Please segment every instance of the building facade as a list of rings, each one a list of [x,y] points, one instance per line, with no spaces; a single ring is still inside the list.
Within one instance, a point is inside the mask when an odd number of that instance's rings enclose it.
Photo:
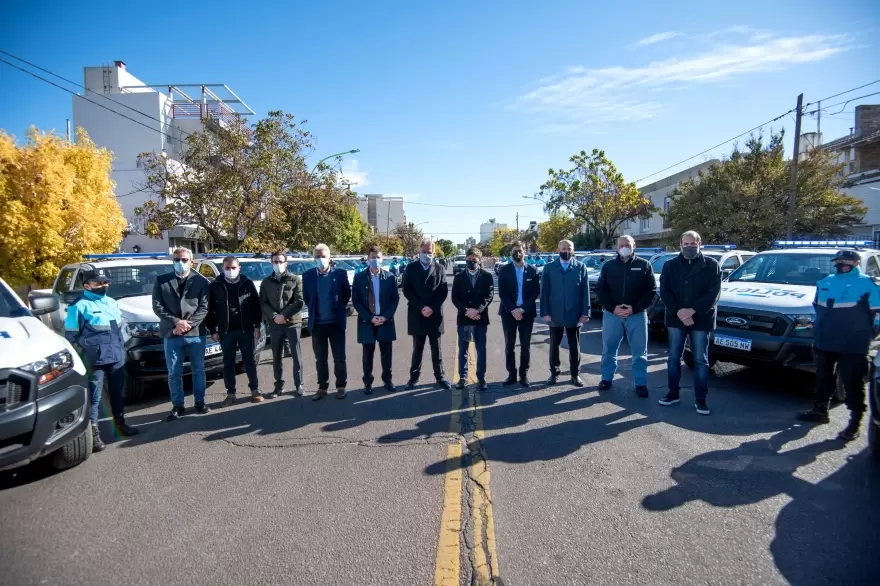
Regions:
[[[367,194],[358,197],[357,208],[362,218],[371,228],[374,233],[387,236],[392,235],[397,226],[406,223],[403,197],[391,197],[378,194]]]
[[[497,229],[506,229],[507,225],[496,222],[496,219],[489,219],[489,221],[481,224],[480,229],[480,243],[484,244],[489,242]]]
[[[253,115],[252,111],[225,85],[186,84],[182,85],[147,85],[127,71],[125,62],[117,61],[112,64],[84,68],[84,95],[72,97],[74,126],[85,130],[97,146],[106,148],[113,153],[111,177],[116,184],[116,195],[128,223],[125,237],[120,245],[122,251],[167,252],[177,246],[186,246],[197,252],[203,252],[211,246],[203,230],[194,225],[181,225],[164,232],[160,238],[145,236],[143,222],[138,219],[134,210],[157,195],[143,191],[145,176],[138,157],[142,153],[164,153],[171,160],[182,161],[187,135],[204,130],[202,120],[209,117],[221,126],[242,125],[242,116]]]

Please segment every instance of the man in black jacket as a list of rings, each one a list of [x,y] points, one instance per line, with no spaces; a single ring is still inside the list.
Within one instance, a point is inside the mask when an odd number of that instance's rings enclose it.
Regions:
[[[300,398],[303,394],[301,356],[301,332],[302,318],[300,314],[304,306],[304,301],[300,277],[289,272],[286,254],[282,252],[274,252],[271,258],[273,275],[263,280],[260,288],[259,299],[263,317],[269,325],[269,331],[273,356],[274,392],[270,397],[278,397],[284,393],[283,369],[284,341],[287,340],[292,354],[294,387],[291,393]]]
[[[540,280],[536,268],[525,263],[524,244],[518,241],[513,244],[511,250],[512,261],[500,267],[498,279],[499,313],[505,340],[505,354],[508,377],[503,384],[509,386],[517,383],[517,372],[515,356],[515,347],[518,332],[520,340],[520,356],[519,379],[522,386],[528,388],[531,384],[528,378],[530,362],[530,342],[537,311],[536,302],[540,294]]]
[[[466,387],[468,378],[468,357],[469,343],[473,340],[477,356],[476,373],[479,391],[484,391],[488,387],[485,379],[486,365],[486,343],[489,320],[488,315],[488,308],[494,296],[494,280],[491,273],[481,268],[482,253],[477,249],[472,247],[466,251],[466,270],[460,272],[454,277],[452,289],[452,301],[458,312],[457,320],[458,342],[458,360],[459,380],[456,388],[462,389]]]
[[[597,285],[598,297],[603,310],[603,322],[602,326],[603,350],[601,361],[601,380],[598,386],[599,390],[607,390],[611,388],[613,378],[617,370],[619,348],[625,333],[631,351],[633,375],[637,396],[648,397],[647,378],[647,367],[648,363],[647,342],[648,324],[646,310],[655,296],[656,284],[652,267],[648,261],[635,255],[635,241],[630,235],[624,235],[618,238],[617,246],[618,256],[602,265]]]
[[[223,359],[223,373],[227,394],[220,407],[228,407],[234,403],[236,393],[235,382],[236,353],[240,350],[248,380],[253,402],[262,402],[263,398],[259,391],[255,353],[255,343],[260,336],[261,313],[258,295],[254,283],[247,277],[241,274],[239,261],[233,256],[228,256],[223,259],[223,275],[217,277],[210,285],[209,307],[206,322],[213,341],[221,344]]]
[[[413,350],[409,381],[406,388],[410,390],[414,389],[419,379],[426,340],[430,343],[431,355],[434,373],[438,386],[444,389],[451,389],[451,385],[443,375],[442,352],[439,339],[444,332],[443,315],[443,305],[448,295],[448,284],[445,270],[434,258],[434,242],[428,237],[422,239],[418,259],[406,265],[403,287],[403,293],[408,302],[407,317],[409,335],[413,336]]]
[[[696,231],[687,231],[681,237],[681,254],[665,263],[662,270],[660,296],[665,306],[665,324],[668,330],[669,341],[668,360],[668,394],[658,402],[665,406],[678,403],[681,372],[681,363],[686,337],[690,339],[690,350],[693,354],[695,366],[694,374],[695,408],[699,414],[709,415],[710,411],[706,403],[709,373],[708,353],[709,333],[716,328],[717,305],[720,295],[722,276],[719,264],[713,259],[705,256],[700,252],[701,238]]]

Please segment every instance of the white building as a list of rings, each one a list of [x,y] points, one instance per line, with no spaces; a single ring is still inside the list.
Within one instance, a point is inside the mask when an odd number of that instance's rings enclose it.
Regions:
[[[85,96],[73,96],[73,121],[75,127],[83,127],[97,146],[106,148],[113,153],[112,178],[116,183],[116,195],[129,224],[127,235],[121,245],[124,251],[165,252],[176,246],[186,246],[199,253],[205,250],[204,232],[195,226],[178,226],[166,232],[158,239],[144,235],[143,224],[135,217],[134,210],[153,195],[141,190],[146,178],[139,167],[138,155],[145,152],[164,153],[171,159],[181,160],[185,138],[188,134],[203,131],[202,118],[210,117],[221,125],[242,124],[240,116],[253,115],[252,111],[225,85],[196,84],[172,85],[147,85],[126,71],[125,62],[117,61],[110,65],[84,68]]]
[[[374,233],[391,236],[398,225],[407,223],[404,208],[404,201],[402,197],[390,197],[379,194],[366,194],[358,197],[357,208],[365,222],[370,226]]]
[[[489,219],[489,221],[480,225],[480,243],[483,244],[489,242],[493,236],[496,230],[508,228],[506,224],[497,223],[495,219]]]

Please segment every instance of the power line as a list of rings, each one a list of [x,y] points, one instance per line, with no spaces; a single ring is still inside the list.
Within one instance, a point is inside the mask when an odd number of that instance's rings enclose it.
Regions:
[[[861,89],[877,83],[880,83],[880,79],[873,81],[868,83],[827,97],[818,100],[818,102],[824,101]],[[804,107],[811,105],[816,102],[808,102]],[[858,97],[854,99],[859,99]]]
[[[845,110],[847,104],[853,101],[873,96],[880,94],[880,92],[875,92],[870,94],[865,95],[842,102],[830,105],[828,108],[834,107],[843,104],[843,106],[840,111],[831,113],[830,114],[834,115],[839,114]],[[825,110],[825,108],[822,109]]]
[[[543,205],[538,203],[532,204],[495,205],[466,205],[444,204],[435,204],[404,200],[405,205],[419,205],[432,207],[451,208],[518,208],[526,206]]]

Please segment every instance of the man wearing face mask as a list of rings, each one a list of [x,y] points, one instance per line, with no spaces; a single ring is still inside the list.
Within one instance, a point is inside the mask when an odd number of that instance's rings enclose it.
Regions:
[[[121,314],[116,300],[106,295],[110,280],[103,269],[91,269],[84,272],[83,278],[85,290],[82,297],[68,306],[64,325],[66,337],[82,357],[88,369],[91,389],[90,421],[93,438],[93,452],[102,451],[106,447],[100,436],[98,425],[99,409],[105,379],[108,388],[115,431],[123,436],[132,436],[138,433],[137,429],[126,424],[124,413],[124,384],[125,350],[121,330]]]
[[[599,391],[611,389],[613,378],[617,370],[619,348],[625,334],[631,351],[633,377],[637,396],[648,397],[647,378],[648,352],[647,345],[648,321],[646,311],[653,300],[656,292],[656,283],[651,265],[647,260],[634,256],[635,242],[631,236],[625,234],[617,240],[618,257],[602,264],[597,285],[597,293],[604,313],[602,326],[603,348],[601,363],[601,380],[598,386]]]
[[[421,242],[418,260],[407,264],[405,271],[403,289],[404,296],[408,302],[408,334],[413,336],[413,350],[409,381],[406,386],[408,390],[414,389],[419,379],[426,340],[429,342],[434,373],[437,385],[444,389],[451,389],[451,384],[443,375],[442,352],[439,339],[444,332],[443,315],[443,305],[448,295],[448,284],[445,270],[434,259],[434,241],[426,236]]]
[[[873,325],[875,316],[880,309],[880,288],[874,279],[860,271],[861,255],[853,250],[840,250],[833,259],[836,272],[817,282],[813,306],[817,316],[813,325],[814,339],[813,353],[816,366],[816,398],[813,408],[796,416],[801,420],[824,424],[829,423],[829,405],[836,386],[835,365],[839,373],[846,392],[846,404],[850,411],[850,420],[846,428],[838,434],[838,438],[850,442],[859,436],[861,423],[866,409],[865,398],[865,381],[869,369],[867,355],[875,334]]]
[[[506,369],[509,374],[503,386],[510,386],[516,383],[518,373],[521,386],[527,388],[531,386],[528,376],[530,364],[530,342],[537,310],[536,302],[540,294],[540,280],[536,268],[526,264],[524,254],[525,248],[523,242],[516,242],[512,245],[511,254],[512,262],[501,267],[498,278],[499,314],[501,318],[505,342]],[[520,366],[517,372],[515,354],[517,333],[520,340]]]
[[[389,392],[397,391],[392,380],[392,344],[396,339],[396,330],[394,318],[399,302],[399,293],[394,275],[382,268],[382,254],[378,246],[371,246],[368,251],[368,269],[355,276],[352,292],[352,303],[358,314],[357,342],[363,346],[363,372],[364,394],[372,394],[374,357],[377,342],[380,350],[381,374],[385,389]]]
[[[587,266],[572,257],[573,243],[569,240],[561,240],[558,245],[559,259],[544,267],[542,276],[540,310],[542,320],[550,326],[550,377],[546,384],[555,385],[558,381],[560,366],[559,348],[563,335],[568,338],[571,382],[575,387],[583,387],[584,383],[579,376],[580,354],[579,344],[580,338],[580,327],[589,320],[591,306]]]
[[[313,253],[318,266],[305,272],[302,279],[304,300],[309,309],[308,325],[312,340],[312,345],[315,357],[318,382],[318,390],[311,400],[317,401],[327,397],[330,383],[329,360],[329,351],[333,354],[336,396],[340,400],[346,398],[347,368],[345,349],[345,334],[347,322],[347,306],[352,294],[346,271],[334,268],[331,263],[330,250],[326,244],[318,244]]]
[[[209,299],[209,282],[205,277],[192,270],[192,253],[188,248],[178,247],[173,252],[173,271],[158,277],[153,288],[152,303],[154,312],[160,320],[158,333],[164,340],[164,351],[169,377],[168,381],[173,409],[166,420],[174,421],[184,414],[183,367],[187,357],[190,361],[196,412],[204,414],[210,411],[205,402],[206,384],[204,366],[206,339],[206,327],[204,321],[207,315]]]
[[[708,352],[709,334],[716,326],[717,306],[721,290],[722,274],[718,262],[700,252],[701,238],[696,231],[687,231],[680,237],[681,254],[665,263],[662,270],[660,283],[661,287],[660,296],[665,306],[665,322],[668,332],[668,394],[658,402],[662,405],[667,406],[679,403],[681,363],[686,337],[690,342],[690,349],[693,354],[695,366],[694,373],[695,408],[700,415],[710,415],[707,403],[709,372]]]
[[[459,380],[456,388],[462,389],[466,387],[468,378],[468,357],[469,343],[473,340],[477,356],[476,373],[479,391],[487,390],[487,383],[485,379],[486,365],[486,343],[489,320],[488,308],[494,296],[494,280],[491,273],[481,268],[482,253],[477,249],[472,247],[466,251],[466,269],[454,277],[451,296],[453,304],[458,310],[457,324],[458,338],[458,358]]]
[[[273,354],[274,392],[270,397],[278,397],[284,393],[283,365],[284,351],[284,340],[288,341],[292,357],[294,386],[291,392],[298,397],[303,396],[301,357],[301,330],[302,320],[300,313],[304,306],[304,300],[299,277],[289,272],[286,254],[280,251],[272,254],[271,259],[273,274],[262,281],[259,293],[259,299],[263,317],[269,324],[269,332]]]
[[[220,343],[223,357],[223,375],[227,394],[220,407],[228,407],[234,404],[236,393],[236,354],[240,351],[247,376],[253,403],[263,402],[263,397],[259,390],[255,353],[255,343],[260,337],[261,313],[258,294],[254,283],[245,275],[241,274],[239,261],[233,256],[228,256],[223,259],[223,274],[210,283],[209,309],[206,324],[213,341]]]

